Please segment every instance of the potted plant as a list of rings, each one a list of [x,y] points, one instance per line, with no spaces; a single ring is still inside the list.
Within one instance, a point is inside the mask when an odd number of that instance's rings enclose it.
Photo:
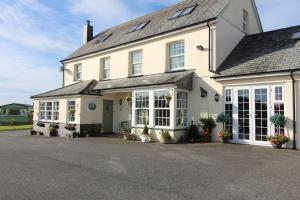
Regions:
[[[200,138],[198,126],[194,124],[193,120],[190,126],[187,130],[187,139],[188,141],[193,143],[201,140],[200,139]]]
[[[283,144],[287,143],[289,142],[289,138],[286,136],[282,134],[277,134],[274,136],[268,136],[267,139],[272,145],[273,148],[278,149],[282,149]]]
[[[45,124],[41,122],[37,122],[37,126],[41,127],[45,127]]]
[[[131,139],[131,129],[130,128],[126,128],[125,130],[124,128],[124,132],[122,134],[125,141],[127,141]]]
[[[147,125],[145,125],[143,130],[140,136],[142,142],[144,143],[148,143],[149,142],[148,138],[149,134],[149,130]]]
[[[200,138],[201,136],[201,141],[204,142],[211,142],[211,134],[213,130],[216,126],[216,124],[213,118],[211,117],[207,117],[209,118],[201,118],[200,121],[200,126],[201,126],[203,131],[202,132]]]
[[[285,116],[279,114],[275,114],[275,115],[270,117],[270,120],[272,124],[274,124],[275,129],[276,131],[275,136],[268,136],[267,139],[272,145],[272,147],[277,149],[281,149],[283,145],[284,144],[289,142],[289,138],[282,133],[280,133],[280,128],[284,126],[286,122],[286,120]]]
[[[227,124],[231,123],[231,117],[223,112],[219,114],[217,118],[217,122],[218,122],[222,123],[223,127],[223,128],[219,133],[219,137],[222,141],[224,143],[228,143],[231,136],[231,135],[230,131],[225,129],[225,124]]]
[[[74,124],[67,124],[65,127],[65,129],[71,131],[75,131],[76,129],[76,125]]]
[[[221,139],[224,144],[229,143],[229,138],[230,140],[231,135],[230,131],[229,131],[225,129],[224,129],[222,130],[221,130],[219,134],[219,138]]]
[[[173,140],[168,130],[161,130],[161,133],[160,131],[158,139],[161,144],[169,144],[173,143]]]

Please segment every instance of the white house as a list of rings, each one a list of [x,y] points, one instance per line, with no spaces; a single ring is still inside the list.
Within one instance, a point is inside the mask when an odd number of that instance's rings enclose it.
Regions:
[[[89,131],[118,132],[120,123],[129,122],[134,132],[138,132],[147,124],[151,131],[151,135],[155,138],[158,132],[163,129],[169,130],[174,140],[178,142],[192,121],[197,124],[201,118],[209,116],[216,118],[218,113],[225,112],[233,117],[232,123],[225,126],[233,132],[233,142],[260,145],[269,145],[265,137],[274,133],[274,127],[269,121],[270,116],[277,113],[284,114],[288,119],[286,127],[282,131],[292,139],[300,131],[296,124],[300,122],[299,88],[300,70],[300,27],[294,27],[268,32],[263,31],[254,0],[187,0],[103,31],[96,35],[93,34],[93,28],[88,21],[84,29],[84,45],[62,61],[64,84],[62,88],[34,96],[34,129],[41,129],[36,123],[41,122],[46,124],[45,131],[49,123],[60,123],[59,135],[64,136],[66,132],[63,127],[67,124],[75,124],[78,132]],[[214,139],[218,140],[217,134],[219,127],[214,132]],[[170,103],[166,102],[166,96],[170,96]],[[132,97],[132,104],[125,103]]]

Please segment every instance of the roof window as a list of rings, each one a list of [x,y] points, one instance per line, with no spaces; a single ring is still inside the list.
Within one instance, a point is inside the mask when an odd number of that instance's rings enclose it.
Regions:
[[[100,42],[104,42],[113,34],[109,34],[105,35],[101,35],[94,43],[95,44],[102,43]]]
[[[190,6],[180,10],[176,11],[170,19],[174,19],[177,18],[190,14],[194,11],[197,6],[197,3],[196,5]]]
[[[292,35],[292,39],[295,40],[300,40],[300,32],[296,32]]]
[[[128,32],[130,33],[136,31],[140,30],[146,27],[146,24],[147,26],[150,22],[150,19],[149,21],[138,24],[130,28]]]

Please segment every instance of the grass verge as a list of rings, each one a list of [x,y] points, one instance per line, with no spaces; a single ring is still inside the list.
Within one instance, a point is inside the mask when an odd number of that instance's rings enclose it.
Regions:
[[[32,127],[32,125],[13,125],[11,126],[0,126],[0,131],[4,131],[15,130],[24,130],[31,129]]]

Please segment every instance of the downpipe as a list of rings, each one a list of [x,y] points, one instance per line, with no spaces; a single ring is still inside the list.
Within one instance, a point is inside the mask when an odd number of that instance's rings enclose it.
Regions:
[[[293,72],[295,71],[291,70],[290,75],[290,76],[292,80],[292,87],[293,95],[292,93],[293,103],[293,150],[297,150],[296,141],[296,130],[297,132],[296,127],[297,129],[296,122],[296,87],[295,83],[296,83]]]

